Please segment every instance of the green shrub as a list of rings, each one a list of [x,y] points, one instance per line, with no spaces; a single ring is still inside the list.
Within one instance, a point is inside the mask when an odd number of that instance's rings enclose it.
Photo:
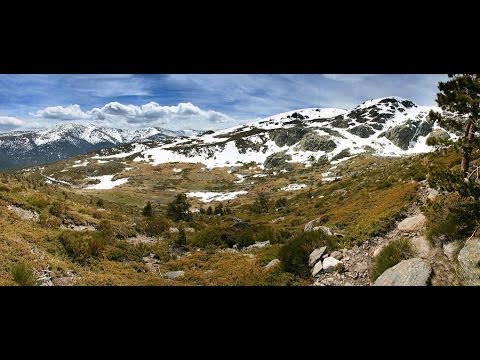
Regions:
[[[153,215],[153,211],[152,206],[149,200],[143,209],[142,212],[142,213],[144,216],[151,217]]]
[[[96,206],[102,208],[104,207],[104,200],[100,198],[99,198],[96,203]]]
[[[99,232],[75,232],[65,231],[60,234],[59,239],[69,256],[78,261],[84,261],[91,257],[95,258],[100,256],[107,245],[112,243],[112,239],[105,237]]]
[[[423,211],[427,219],[426,226],[426,236],[430,241],[444,243],[464,239],[471,235],[474,230],[478,225],[480,217],[480,201],[469,198],[460,197],[458,194],[450,194],[446,196],[439,195],[436,199],[425,206]]]
[[[251,207],[251,211],[257,214],[266,213],[268,213],[269,209],[269,202],[267,196],[263,193],[259,193],[252,206]]]
[[[410,258],[415,256],[415,252],[409,239],[405,238],[400,238],[400,239],[391,241],[387,246],[382,249],[375,259],[370,273],[370,277],[373,282],[387,269],[392,267],[402,261]]]
[[[187,241],[186,233],[184,227],[180,227],[177,237],[175,241],[175,244],[181,246],[186,245]]]
[[[291,240],[285,243],[279,252],[279,258],[281,262],[283,270],[297,275],[301,277],[309,277],[310,271],[308,264],[309,254],[315,249],[322,246],[327,246],[327,251],[330,252],[338,248],[338,238],[324,234],[323,232],[301,232]]]
[[[54,216],[59,217],[63,216],[65,212],[65,206],[63,203],[59,202],[54,202],[50,207],[49,209],[49,213]]]
[[[35,277],[33,271],[30,267],[23,263],[16,263],[11,266],[10,272],[14,280],[18,285],[25,286],[34,286],[39,284]]]
[[[281,209],[286,207],[287,205],[287,199],[283,197],[277,199],[275,203],[275,208],[277,209]]]
[[[159,217],[154,217],[150,218],[145,218],[138,221],[136,227],[137,231],[151,237],[159,237],[163,235],[170,227],[170,223],[167,219]]]

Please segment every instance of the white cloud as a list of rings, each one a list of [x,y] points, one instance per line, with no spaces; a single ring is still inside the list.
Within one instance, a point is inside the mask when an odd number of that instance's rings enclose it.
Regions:
[[[15,127],[20,126],[24,124],[24,121],[20,119],[14,117],[6,116],[0,116],[0,125],[3,126],[8,126]]]
[[[372,76],[373,75],[367,74],[323,74],[323,78],[324,77],[328,79],[337,81],[342,82],[353,83],[360,82],[366,80]]]
[[[35,117],[47,120],[82,120],[101,121],[106,125],[118,127],[138,127],[159,126],[167,124],[171,124],[171,128],[176,128],[193,127],[197,129],[216,127],[216,125],[235,121],[234,119],[225,114],[219,112],[208,110],[203,110],[189,102],[187,103],[180,103],[175,106],[162,106],[155,102],[151,102],[140,106],[130,104],[126,105],[118,102],[110,102],[100,108],[94,108],[86,112],[82,111],[79,105],[57,106],[42,109],[30,114]]]
[[[34,113],[29,114],[35,117],[56,120],[68,121],[69,120],[79,120],[88,119],[91,117],[82,111],[79,105],[75,104],[76,105],[61,106],[57,106],[47,107]]]

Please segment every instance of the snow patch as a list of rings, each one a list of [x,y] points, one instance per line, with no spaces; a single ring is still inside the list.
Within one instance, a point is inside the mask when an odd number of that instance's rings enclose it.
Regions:
[[[286,186],[279,189],[281,191],[294,191],[299,190],[306,187],[306,184],[290,184]]]
[[[117,186],[124,184],[128,182],[128,178],[116,179],[118,180],[112,181],[112,178],[116,175],[103,175],[105,176],[90,177],[86,178],[89,179],[100,180],[100,183],[86,187],[85,189],[91,189],[100,190],[111,189]]]
[[[222,201],[235,199],[237,197],[248,193],[247,191],[225,192],[204,192],[198,191],[200,192],[190,192],[186,193],[187,197],[195,197],[200,198],[202,202],[207,203],[213,201]]]

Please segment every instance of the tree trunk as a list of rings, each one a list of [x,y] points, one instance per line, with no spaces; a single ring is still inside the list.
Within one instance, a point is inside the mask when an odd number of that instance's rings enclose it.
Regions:
[[[464,137],[467,141],[467,143],[463,145],[462,151],[461,170],[462,174],[466,177],[468,176],[469,166],[470,164],[471,146],[469,142],[474,138],[474,134],[475,130],[472,121],[468,121],[466,125]]]

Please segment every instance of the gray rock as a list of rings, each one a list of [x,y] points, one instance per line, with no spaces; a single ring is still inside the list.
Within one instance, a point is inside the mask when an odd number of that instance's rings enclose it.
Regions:
[[[450,139],[450,136],[447,131],[446,131],[442,129],[434,129],[427,138],[426,140],[426,144],[431,146],[438,145],[439,145]]]
[[[332,140],[330,136],[325,135],[321,135],[312,132],[307,134],[301,139],[299,143],[295,148],[296,151],[312,151],[316,152],[318,151],[331,152],[337,147],[336,143]]]
[[[363,124],[362,124],[349,129],[348,130],[349,132],[353,134],[362,138],[367,138],[375,133],[375,132],[370,126]]]
[[[424,286],[428,285],[432,270],[431,266],[424,260],[417,258],[411,258],[413,259],[404,260],[392,267],[388,269],[374,282],[373,286]]]
[[[264,266],[265,269],[269,269],[277,266],[280,265],[280,260],[278,259],[275,259],[271,260],[268,264]]]
[[[319,226],[317,225],[320,220],[320,218],[317,218],[305,224],[304,228],[304,232],[321,231],[328,235],[333,235],[333,234],[330,228],[323,226]]]
[[[458,255],[459,269],[459,275],[462,281],[462,285],[473,285],[477,286],[480,285],[480,238],[473,238],[466,241],[464,247],[460,251]]]
[[[318,261],[313,268],[311,272],[313,277],[315,277],[323,268],[322,261]]]
[[[450,242],[443,245],[443,251],[446,257],[451,261],[453,261],[457,255],[460,249],[461,244],[460,241],[452,241],[454,242]]]
[[[345,189],[339,189],[334,191],[330,194],[333,196],[343,196],[347,194],[349,192]]]
[[[166,278],[172,280],[183,277],[185,274],[185,272],[183,271],[170,271],[165,274],[165,276]]]
[[[267,157],[264,163],[264,167],[268,169],[273,168],[275,168],[284,167],[288,161],[292,159],[291,155],[285,153],[287,152],[284,151],[282,152],[274,153]]]
[[[314,250],[313,250],[309,256],[309,266],[311,267],[313,266],[320,260],[326,249],[326,246],[318,248]]]
[[[256,243],[251,245],[245,248],[248,250],[249,250],[257,248],[262,248],[266,247],[270,245],[270,241],[266,240],[268,241],[260,242],[254,242]]]
[[[420,214],[409,217],[408,217],[401,221],[397,226],[400,231],[407,232],[416,232],[420,231],[423,227],[426,219],[424,215],[423,214]]]
[[[389,140],[395,145],[403,150],[407,150],[411,141],[418,136],[417,131],[420,126],[420,121],[407,120],[404,124],[400,124],[381,134],[380,136],[385,136]],[[421,133],[424,133],[428,127],[428,125],[422,125]]]
[[[178,233],[179,231],[179,229],[175,227],[170,227],[169,229],[169,233]]]
[[[186,231],[184,232],[194,233],[195,231],[195,229],[191,227],[187,227],[183,229]]]
[[[428,193],[427,198],[428,199],[432,201],[438,196],[438,191],[434,189],[430,189]]]
[[[340,260],[344,257],[343,256],[342,252],[338,251],[333,251],[330,256],[338,260]]]
[[[334,272],[334,271],[343,269],[343,263],[340,261],[332,257],[328,257],[324,260],[323,261],[323,268],[326,273]]]
[[[423,258],[427,258],[431,252],[432,248],[429,241],[427,240],[425,236],[418,236],[410,239],[411,244],[416,253],[418,257]]]

